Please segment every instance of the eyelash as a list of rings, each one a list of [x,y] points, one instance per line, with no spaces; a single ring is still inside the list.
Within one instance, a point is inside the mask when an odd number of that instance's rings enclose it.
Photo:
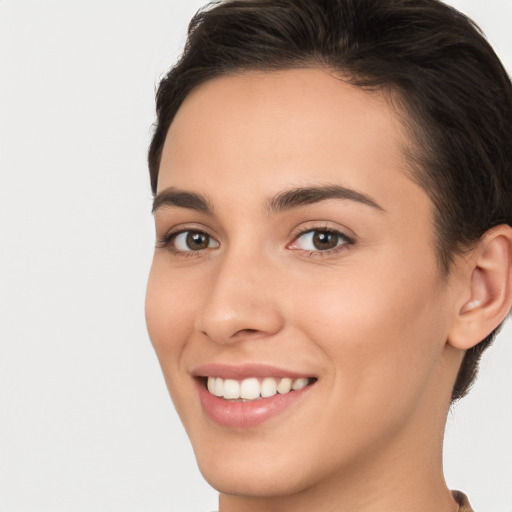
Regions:
[[[354,244],[355,240],[338,230],[327,227],[308,227],[301,230],[294,236],[293,240],[287,247],[296,243],[300,238],[306,234],[315,232],[322,233],[326,233],[337,236],[339,241],[344,242],[330,249],[322,250],[319,249],[315,250],[293,249],[291,250],[301,251],[309,257],[323,257],[337,255],[340,251],[348,249],[346,247]],[[173,256],[180,257],[201,257],[208,248],[196,250],[183,251],[176,249],[173,245],[173,241],[180,235],[186,233],[193,233],[203,235],[207,237],[211,240],[215,240],[213,237],[204,231],[197,229],[183,229],[176,231],[170,231],[157,240],[156,248],[166,248]]]
[[[324,226],[322,227],[307,227],[300,230],[294,237],[293,241],[290,245],[294,244],[303,236],[310,233],[325,233],[337,236],[339,242],[344,242],[330,249],[322,250],[319,249],[315,250],[294,249],[297,250],[301,250],[306,253],[308,257],[326,257],[335,255],[342,251],[347,249],[347,246],[354,245],[356,241],[339,230]]]
[[[191,233],[203,235],[207,237],[212,240],[214,240],[214,238],[204,231],[197,229],[180,229],[182,230],[172,231],[172,230],[166,233],[160,238],[158,239],[156,244],[156,248],[166,248],[173,256],[178,257],[197,257],[202,255],[206,249],[199,250],[195,250],[183,251],[175,248],[173,245],[174,240],[180,235],[186,233]]]

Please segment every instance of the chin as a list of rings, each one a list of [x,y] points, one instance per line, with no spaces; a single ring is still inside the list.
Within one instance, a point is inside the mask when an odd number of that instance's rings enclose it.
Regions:
[[[219,464],[213,467],[199,463],[200,471],[207,482],[220,493],[229,495],[264,498],[272,498],[299,493],[308,487],[307,478],[302,474],[294,474],[289,470],[272,467],[266,469],[252,467],[249,460],[244,468],[240,465],[234,467],[227,463],[221,468]]]
[[[318,455],[320,451],[314,442],[312,447],[304,446],[304,436],[299,440],[293,435],[290,444],[283,439],[270,439],[266,436],[250,436],[244,437],[241,432],[239,436],[234,436],[229,439],[215,442],[192,443],[200,471],[208,484],[222,494],[260,498],[274,498],[298,495],[308,489],[319,485],[322,481],[330,479],[328,475],[339,472],[339,466],[327,456]]]

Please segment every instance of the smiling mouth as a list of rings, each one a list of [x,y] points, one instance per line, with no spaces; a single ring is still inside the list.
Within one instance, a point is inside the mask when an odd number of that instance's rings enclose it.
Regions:
[[[205,385],[211,395],[231,401],[237,401],[242,402],[259,400],[272,397],[278,394],[283,395],[300,390],[316,382],[317,378],[312,378],[302,377],[293,379],[288,377],[279,378],[267,377],[262,379],[260,378],[252,377],[241,380],[229,379],[225,379],[218,377],[204,377]]]

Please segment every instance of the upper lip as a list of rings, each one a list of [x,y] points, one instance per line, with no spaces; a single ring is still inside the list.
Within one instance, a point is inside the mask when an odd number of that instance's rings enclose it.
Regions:
[[[242,380],[246,378],[255,377],[259,378],[272,377],[280,378],[287,377],[294,379],[305,377],[306,378],[315,377],[311,374],[304,373],[265,364],[244,364],[238,365],[222,363],[210,363],[196,366],[191,373],[196,377],[218,377],[226,379]]]

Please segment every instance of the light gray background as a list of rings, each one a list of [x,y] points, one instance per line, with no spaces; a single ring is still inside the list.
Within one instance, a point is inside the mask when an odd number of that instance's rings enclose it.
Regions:
[[[196,468],[190,446],[170,402],[145,330],[143,311],[145,282],[151,259],[153,241],[150,191],[145,159],[153,115],[153,95],[156,82],[181,51],[188,21],[202,1],[153,0],[147,1],[105,0],[0,0],[0,337],[0,512],[113,512],[208,511],[216,507],[216,494],[203,481]],[[512,512],[512,328],[510,321],[483,363],[481,377],[472,394],[455,408],[449,420],[446,447],[446,473],[449,486],[467,491],[478,512]],[[479,21],[508,68],[512,71],[512,0],[461,0],[452,3]]]

